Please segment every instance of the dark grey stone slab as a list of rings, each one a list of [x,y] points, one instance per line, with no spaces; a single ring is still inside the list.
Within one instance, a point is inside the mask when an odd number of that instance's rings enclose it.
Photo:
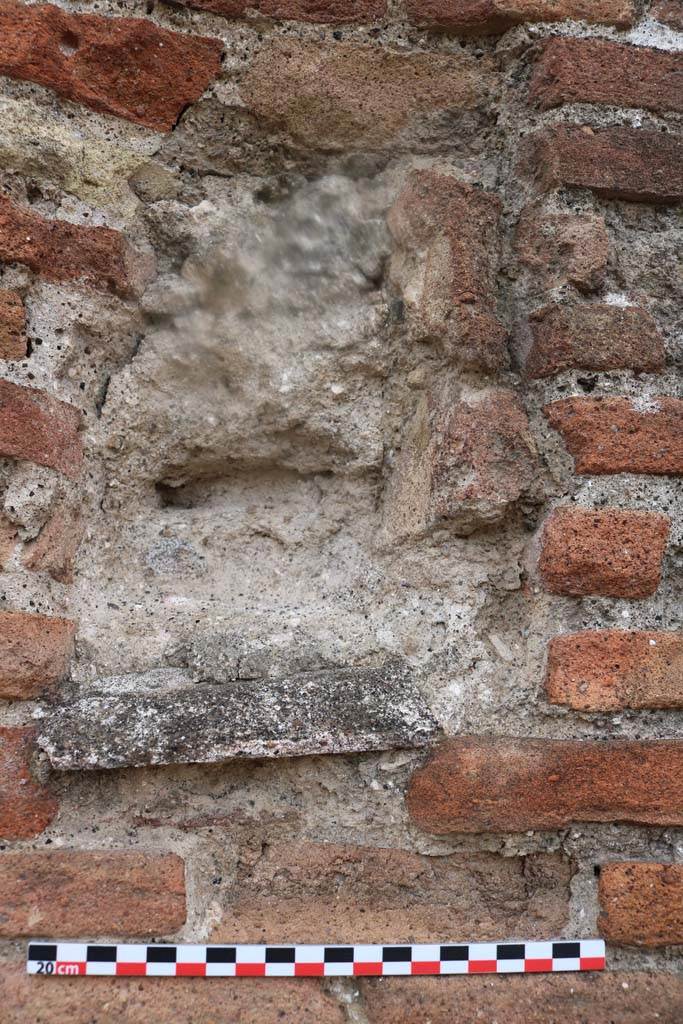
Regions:
[[[182,678],[167,690],[149,673],[139,676],[140,688],[135,690],[135,676],[103,681],[99,691],[50,709],[42,723],[39,742],[56,768],[68,770],[103,769],[181,763],[218,763],[236,759],[282,757],[331,753],[345,753],[425,746],[437,727],[405,668],[393,664],[380,669],[345,669],[302,674],[278,680],[246,680],[223,684],[182,684]]]

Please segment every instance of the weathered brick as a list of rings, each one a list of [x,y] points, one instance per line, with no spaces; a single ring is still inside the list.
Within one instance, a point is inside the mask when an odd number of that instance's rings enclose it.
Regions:
[[[8,519],[4,513],[0,513],[0,572],[5,569],[10,559],[18,541],[18,527]]]
[[[124,851],[88,852],[73,850],[0,853],[0,937],[17,938],[26,936],[45,937],[121,936],[136,937],[155,936],[173,933],[183,925],[186,916],[185,899],[184,862],[175,854],[159,855]]]
[[[73,650],[75,624],[69,619],[14,611],[1,611],[0,616],[0,699],[34,699],[53,687],[65,676]]]
[[[41,784],[35,777],[32,765],[33,757],[36,752],[35,741],[35,730],[30,727],[0,727],[0,839],[5,841],[26,840],[38,836],[51,822],[57,813],[58,805],[48,786]],[[0,906],[3,900],[0,893]]]
[[[385,505],[385,530],[395,539],[424,535],[434,528],[448,528],[462,536],[502,521],[513,505],[531,488],[538,472],[538,461],[525,410],[516,394],[509,389],[493,388],[474,393],[471,397],[450,403],[424,397],[409,428],[388,487]]]
[[[597,595],[627,598],[644,598],[654,594],[660,582],[662,561],[670,529],[670,520],[663,514],[615,509],[587,509],[566,507],[555,510],[548,519],[543,530],[539,572],[546,589],[552,593],[572,596]]]
[[[579,20],[627,27],[633,23],[635,12],[632,0],[405,0],[410,20],[421,26],[449,30],[464,33],[489,34],[499,34],[518,24],[525,22]]]
[[[683,139],[673,134],[621,126],[598,129],[574,125],[555,127],[532,137],[530,156],[541,189],[564,187],[588,189],[605,198],[661,204],[675,203],[683,199]]]
[[[89,14],[69,13],[51,4],[26,5],[4,0],[0,9],[0,74],[33,82],[49,88],[64,98],[83,104],[97,111],[114,115],[159,131],[170,131],[184,109],[199,98],[219,71],[223,45],[218,39],[185,35],[162,29],[149,20],[130,18],[112,18]]]
[[[69,584],[73,582],[73,571],[75,558],[84,530],[84,524],[78,509],[64,505],[59,505],[34,541],[27,545],[23,557],[23,564],[31,571],[46,572],[59,582]]]
[[[13,291],[0,289],[0,359],[9,360],[19,360],[25,357],[27,352],[27,346],[24,332],[25,326],[25,315],[23,303],[20,295]]]
[[[496,280],[500,243],[499,231],[501,204],[498,197],[468,185],[447,174],[426,170],[412,173],[388,216],[388,224],[395,243],[390,269],[391,284],[401,293],[410,335],[415,341],[437,341],[456,364],[464,368],[493,372],[507,365],[506,330],[496,316]]]
[[[567,103],[584,103],[639,108],[660,112],[683,112],[683,54],[634,46],[627,46],[605,40],[568,38],[554,38],[548,42],[534,72],[530,87],[530,99],[545,110]]]
[[[614,971],[603,974],[525,975],[416,978],[361,979],[361,989],[369,1024],[507,1024],[618,1024],[679,1024],[681,1004],[683,1000],[683,979],[672,973]]]
[[[683,864],[665,864],[642,862],[622,862],[603,865],[600,872],[599,899],[601,910],[598,920],[600,932],[608,942],[617,944],[650,947],[683,944]]]
[[[139,977],[97,978],[80,977],[75,984],[41,983],[41,979],[27,975],[24,962],[6,961],[0,965],[0,992],[5,1024],[134,1024],[273,1024],[343,1024],[347,1019],[345,1012],[334,997],[324,993],[319,980],[312,979],[249,979],[214,978],[194,985],[185,978],[144,979]],[[658,1024],[669,1024],[665,1019]]]
[[[576,472],[582,474],[628,473],[662,475],[683,475],[683,400],[661,396],[644,403],[621,397],[567,398],[545,406],[544,413],[554,429],[560,432],[567,447],[574,460]]]
[[[655,4],[651,12],[654,17],[661,22],[679,30],[683,30],[683,5],[680,0],[659,0]]]
[[[488,91],[488,75],[477,61],[466,54],[448,55],[396,52],[380,46],[366,46],[343,42],[332,46],[285,37],[269,41],[254,59],[241,85],[242,96],[252,112],[267,122],[285,128],[296,143],[315,150],[380,149],[392,144],[409,149],[411,132],[417,132],[419,148],[423,148],[433,117],[473,110],[482,105]]]
[[[683,633],[654,631],[589,630],[555,637],[550,642],[546,683],[546,694],[551,703],[567,705],[575,710],[594,712],[611,711],[626,708],[683,708]]]
[[[248,12],[255,12],[264,17],[327,24],[343,24],[353,22],[363,23],[377,20],[386,13],[386,0],[179,0],[184,6],[207,11],[228,18],[241,18]]]
[[[435,858],[393,849],[304,842],[271,842],[263,852],[244,854],[232,889],[226,895],[222,918],[213,933],[210,941],[271,942],[319,942],[326,935],[341,943],[394,941],[427,942],[444,935],[466,935],[474,939],[491,940],[510,933],[549,938],[560,933],[567,921],[571,864],[555,853],[506,858],[486,853],[449,855]]]
[[[523,739],[499,737],[465,737],[444,742],[412,777],[407,796],[408,811],[415,824],[432,834],[498,832],[564,828],[575,822],[623,822],[647,825],[683,825],[683,789],[679,783],[683,769],[683,741],[602,741]]]
[[[80,474],[83,457],[82,446],[78,433],[81,422],[81,414],[74,406],[54,398],[41,390],[21,386],[6,380],[0,380],[0,456],[29,461],[55,469],[76,480]]]
[[[525,374],[532,378],[544,378],[572,369],[599,371],[630,369],[636,372],[660,372],[665,366],[665,351],[663,339],[652,317],[639,307],[622,307],[605,304],[588,304],[569,306],[556,304],[547,306],[534,312],[529,319],[533,342],[524,363]]]
[[[63,282],[81,279],[91,285],[111,290],[124,296],[138,294],[153,275],[152,258],[134,251],[123,235],[114,229],[76,225],[67,221],[46,219],[29,208],[18,205],[5,196],[0,195],[0,262],[24,264],[47,280]]]
[[[570,283],[583,292],[595,291],[603,283],[609,254],[609,238],[603,217],[592,214],[545,213],[534,203],[524,209],[518,222],[515,237],[515,249],[520,262],[533,271],[533,284],[535,288],[548,290]]]

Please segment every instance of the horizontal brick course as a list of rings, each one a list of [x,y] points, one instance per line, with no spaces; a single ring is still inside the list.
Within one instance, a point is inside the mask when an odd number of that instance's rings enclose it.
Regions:
[[[254,861],[253,851],[246,851],[231,889],[223,889],[223,916],[211,936],[211,942],[235,941],[248,943],[319,942],[327,937],[337,943],[430,942],[445,936],[463,936],[484,941],[510,934],[546,939],[561,933],[567,922],[572,867],[567,860],[556,854],[537,854],[524,857],[502,857],[489,853],[455,854],[434,858],[394,849],[326,843],[275,841]]]
[[[157,936],[173,933],[183,925],[186,916],[185,901],[184,862],[174,854],[160,855],[122,851],[92,852],[61,850],[17,853],[0,853],[0,937],[11,938],[27,937],[70,938],[120,936],[136,937]]]
[[[531,378],[544,378],[572,369],[599,371],[630,369],[636,372],[661,372],[665,365],[665,351],[663,339],[652,317],[639,307],[621,307],[598,303],[586,304],[577,305],[550,304],[532,313],[529,320],[532,338],[531,347],[524,361],[524,373]]]
[[[451,978],[362,979],[361,987],[368,1024],[488,1024],[635,1024],[680,1024],[680,1005],[683,1000],[683,979],[672,973],[613,971],[605,974],[579,975],[575,974],[495,977],[489,975]]]
[[[470,111],[480,106],[488,94],[489,76],[480,63],[466,54],[450,55],[399,52],[388,48],[343,42],[330,46],[284,37],[270,41],[254,59],[241,85],[241,93],[250,111],[267,123],[284,128],[299,145],[315,150],[334,151],[383,148],[394,145],[410,146],[410,131],[440,113]],[[423,148],[421,135],[417,148]]]
[[[590,630],[556,637],[550,641],[546,682],[546,694],[551,703],[566,705],[575,710],[593,712],[611,711],[627,708],[683,708],[683,632]]]
[[[460,181],[452,176],[424,169],[411,174],[388,215],[388,225],[395,244],[389,273],[392,285],[401,291],[409,331],[413,340],[438,342],[453,362],[462,368],[494,372],[508,365],[507,330],[496,316],[501,204],[499,197]]]
[[[516,25],[524,22],[578,20],[628,27],[634,20],[634,5],[632,0],[456,0],[406,0],[406,7],[411,20],[420,26],[477,34],[499,34]]]
[[[589,189],[600,197],[658,204],[673,204],[683,199],[683,139],[674,134],[621,126],[597,129],[572,125],[553,128],[531,137],[530,150],[531,169],[536,173],[537,184],[544,189],[563,187]]]
[[[104,17],[96,14],[69,13],[53,5],[25,5],[4,0],[0,9],[0,74],[33,82],[48,87],[63,97],[101,112],[115,115],[159,131],[170,131],[185,107],[198,99],[218,73],[223,46],[220,40],[170,32],[145,19]]]
[[[599,886],[599,900],[601,911],[598,922],[600,932],[608,942],[616,944],[649,947],[672,945],[683,945],[683,864],[665,864],[642,862],[605,863],[601,868]]]
[[[561,433],[568,450],[574,459],[575,471],[580,474],[601,474],[624,473],[664,475],[683,475],[683,400],[666,397],[655,397],[645,404],[618,397],[583,398],[578,397],[560,400],[546,406],[544,412],[552,427]]]
[[[683,769],[683,741],[601,741],[522,739],[498,737],[468,737],[445,741],[412,777],[407,795],[407,805],[411,820],[420,828],[433,834],[498,832],[564,828],[575,822],[622,822],[647,825],[683,825],[683,789],[679,783]]]
[[[0,456],[29,461],[57,470],[72,479],[77,479],[80,474],[83,458],[82,444],[78,432],[81,422],[81,414],[76,407],[55,398],[41,390],[21,386],[6,380],[0,380]]]
[[[547,520],[542,534],[539,573],[545,588],[552,593],[571,596],[595,595],[637,599],[652,596],[660,583],[662,562],[670,528],[670,520],[662,514],[615,509],[587,509],[566,507],[555,510]]]
[[[530,99],[544,110],[567,103],[584,103],[647,109],[661,113],[668,111],[683,112],[683,54],[637,46],[626,46],[607,41],[570,38],[555,38],[548,42],[534,72],[529,91]]]
[[[386,13],[386,0],[179,0],[184,6],[206,11],[228,18],[241,18],[248,12],[253,11],[264,17],[327,24],[361,23],[375,21]]]
[[[7,961],[0,965],[0,999],[4,1008],[3,1024],[153,1024],[301,1024],[344,1024],[348,1017],[335,998],[323,992],[320,982],[314,979],[275,979],[225,978],[197,979],[194,983],[185,978],[144,979],[135,977],[95,978],[81,977],[72,982],[60,979],[42,984],[42,979],[26,975],[24,962]]]
[[[75,625],[70,619],[14,611],[1,611],[0,616],[0,699],[11,700],[34,699],[53,687],[65,676],[73,650]]]
[[[153,261],[149,257],[135,252],[121,233],[111,228],[76,225],[64,220],[48,219],[0,194],[0,262],[23,264],[49,281],[65,282],[81,280],[92,286],[109,290],[125,296],[138,294],[153,275]]]
[[[0,359],[7,360],[19,360],[25,357],[27,352],[27,346],[25,334],[25,313],[23,303],[20,295],[12,290],[0,289]]]
[[[33,760],[36,753],[35,730],[31,727],[0,727],[0,841],[26,840],[34,838],[44,831],[54,818],[58,809],[58,804],[49,787],[43,784],[36,778],[33,766]],[[0,918],[1,922],[3,895],[0,891]]]

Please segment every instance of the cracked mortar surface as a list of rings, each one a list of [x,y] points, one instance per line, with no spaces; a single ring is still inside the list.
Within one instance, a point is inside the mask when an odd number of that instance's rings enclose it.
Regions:
[[[513,226],[530,195],[513,174],[524,133],[566,121],[665,128],[678,120],[639,112],[575,106],[540,114],[524,104],[529,58],[548,28],[519,28],[498,39],[460,41],[418,33],[393,14],[377,32],[344,27],[344,40],[378,40],[423,52],[460,53],[505,69],[493,91],[493,119],[464,121],[456,144],[435,140],[428,156],[395,152],[313,153],[255,122],[238,93],[242,70],[270,37],[330,40],[332,29],[288,24],[233,23],[202,13],[158,5],[148,15],[160,25],[223,38],[227,53],[222,76],[168,137],[60,102],[45,89],[3,79],[0,101],[0,157],[3,185],[43,214],[124,229],[136,246],[156,253],[159,273],[140,304],[34,280],[23,268],[4,268],[0,284],[26,296],[31,357],[8,367],[7,378],[53,391],[84,410],[86,531],[71,588],[11,561],[1,581],[5,606],[68,615],[80,622],[70,685],[83,699],[124,677],[164,672],[157,684],[264,680],[349,668],[374,669],[398,657],[409,667],[422,697],[443,733],[652,738],[683,735],[679,716],[665,711],[583,715],[546,704],[542,691],[546,646],[551,635],[591,627],[675,629],[682,567],[680,482],[647,477],[581,478],[540,410],[552,399],[590,395],[676,395],[682,289],[674,267],[682,232],[673,210],[599,200],[585,192],[549,197],[546,208],[604,216],[611,238],[607,272],[596,300],[647,307],[664,335],[671,368],[663,377],[574,372],[525,386],[524,397],[544,469],[539,489],[494,528],[461,538],[446,530],[390,546],[381,532],[384,491],[406,423],[435,382],[457,396],[485,382],[474,373],[457,373],[432,346],[410,344],[386,272],[391,249],[385,217],[411,169],[432,165],[497,193],[503,201],[504,249],[498,281],[499,314],[515,336],[534,299],[509,247]],[[60,796],[61,816],[39,839],[16,848],[164,848],[186,857],[189,917],[179,936],[202,942],[220,919],[223,893],[236,879],[241,851],[283,838],[389,847],[441,857],[457,850],[522,854],[561,851],[575,862],[566,935],[595,931],[597,865],[606,858],[682,860],[683,834],[674,829],[595,825],[547,833],[432,838],[409,825],[402,797],[420,752],[404,750],[211,766],[176,766],[63,775],[42,764]],[[533,574],[533,536],[549,509],[567,502],[664,510],[676,524],[657,595],[639,602],[551,597],[541,592]],[[3,501],[27,539],[36,535],[58,493],[83,494],[51,471],[5,462],[2,466]],[[647,21],[631,34],[595,28],[556,26],[553,31],[671,47],[673,34]],[[614,965],[681,969],[672,951],[614,951]],[[364,1020],[353,983],[333,983],[352,1022]],[[7,723],[46,713],[31,704],[5,707]],[[140,13],[132,2],[97,4],[98,13]],[[578,295],[569,284],[543,296],[545,301],[570,301]],[[498,377],[503,386],[521,386],[513,369]],[[32,167],[24,156],[28,134],[33,140]]]

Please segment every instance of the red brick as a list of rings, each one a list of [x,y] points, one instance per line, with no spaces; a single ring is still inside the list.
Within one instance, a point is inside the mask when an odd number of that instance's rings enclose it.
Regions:
[[[62,505],[58,507],[46,524],[42,528],[38,537],[26,547],[23,559],[24,564],[29,570],[49,573],[52,578],[62,583],[69,584],[73,582],[73,571],[75,558],[84,530],[84,526],[79,510]]]
[[[533,287],[549,290],[569,283],[584,292],[594,291],[603,284],[609,253],[609,241],[604,219],[593,214],[573,214],[545,213],[534,203],[523,210],[516,229],[515,248],[519,260],[533,272]]]
[[[2,611],[0,615],[0,699],[34,699],[54,687],[65,676],[73,650],[75,624],[69,619],[14,611]]]
[[[598,921],[600,932],[608,942],[623,945],[654,947],[683,944],[683,864],[664,864],[641,862],[623,862],[603,865],[600,872],[599,899],[601,910]]]
[[[335,998],[324,993],[320,982],[312,979],[248,979],[214,978],[193,983],[184,979],[80,977],[74,983],[45,981],[27,975],[24,962],[6,961],[0,965],[0,1000],[3,1004],[5,1024],[150,1024],[297,1024],[343,1024],[348,1019]]]
[[[545,406],[544,413],[554,429],[560,432],[569,451],[574,458],[576,472],[582,474],[630,473],[674,476],[683,474],[683,400],[665,397],[652,398],[644,408],[630,399],[615,397],[583,398],[577,397],[560,400]]]
[[[222,43],[217,39],[185,35],[161,29],[151,21],[133,18],[111,18],[90,14],[70,13],[50,4],[29,6],[4,0],[0,9],[0,74],[33,82],[49,88],[64,98],[83,104],[97,111],[114,115],[159,131],[170,131],[185,108],[199,98],[220,70]]]
[[[81,441],[78,432],[81,422],[81,414],[74,406],[54,398],[41,390],[21,386],[6,380],[0,380],[0,456],[29,461],[58,470],[72,479],[77,479],[81,471],[83,456]]]
[[[550,703],[567,705],[575,710],[593,712],[612,711],[627,708],[683,708],[683,633],[649,631],[589,630],[555,637],[550,642],[546,683],[546,693]]]
[[[570,38],[554,38],[548,42],[534,72],[530,88],[530,99],[545,110],[567,103],[584,103],[645,109],[658,112],[683,111],[683,55],[674,52],[624,45],[608,41]]]
[[[566,507],[555,510],[548,519],[543,532],[539,571],[546,589],[552,593],[573,596],[589,595],[628,598],[644,598],[654,594],[660,582],[662,562],[670,529],[670,520],[662,514],[616,509],[587,509]]]
[[[499,261],[501,204],[498,197],[468,185],[450,176],[426,169],[412,173],[388,216],[388,223],[395,243],[390,272],[392,284],[402,292],[410,333],[415,341],[438,341],[454,362],[466,369],[497,371],[507,364],[506,330],[496,316],[497,297],[496,282]]]
[[[0,727],[0,839],[8,841],[33,839],[46,829],[57,813],[58,805],[49,788],[36,779],[33,769],[33,758],[36,752],[35,743],[35,729],[28,727]]]
[[[20,295],[14,291],[0,289],[0,359],[7,360],[20,360],[27,355],[27,346],[24,332],[25,328],[25,315],[23,303]]]
[[[524,365],[525,374],[532,378],[544,378],[572,369],[599,371],[630,369],[636,372],[661,372],[665,364],[665,350],[662,337],[650,315],[638,307],[621,307],[605,304],[550,305],[536,311],[530,316],[530,326],[533,340]]]
[[[462,33],[499,34],[518,24],[525,22],[579,20],[627,27],[633,23],[635,11],[632,0],[456,0],[406,0],[407,11],[412,21],[420,26],[449,30]]]
[[[517,1024],[680,1024],[680,1008],[683,1001],[683,979],[675,973],[659,973],[614,971],[609,973],[520,976],[479,976],[459,977],[362,979],[361,986],[368,1024]]]
[[[676,29],[683,30],[683,5],[680,0],[659,0],[655,4],[651,13],[659,21]]]
[[[386,0],[179,0],[184,6],[207,11],[228,18],[234,19],[243,17],[247,11],[253,11],[264,17],[325,24],[341,24],[353,22],[361,23],[374,21],[384,16],[386,12]]]
[[[508,388],[481,389],[466,400],[439,403],[436,399],[423,399],[409,428],[388,487],[385,505],[385,524],[391,535],[399,538],[422,535],[436,528],[451,528],[456,534],[465,535],[501,522],[521,497],[530,490],[537,476],[539,465],[525,410],[516,394]]]
[[[432,834],[498,832],[564,828],[575,822],[621,822],[648,825],[683,825],[683,788],[680,783],[683,766],[683,741],[601,741],[526,739],[495,737],[465,737],[444,742],[412,777],[407,796],[408,813],[416,825]]]
[[[545,190],[559,187],[586,188],[605,198],[665,204],[683,200],[683,139],[673,134],[627,127],[611,127],[600,129],[574,125],[557,127],[534,136],[531,145],[531,159],[536,171],[539,186]]]
[[[425,134],[436,132],[435,114],[448,122],[448,138],[453,137],[452,115],[481,108],[489,94],[491,74],[487,64],[464,53],[459,55],[396,51],[384,47],[342,42],[332,45],[283,37],[270,40],[254,59],[241,84],[241,94],[250,111],[268,125],[286,129],[295,144],[315,150],[335,152],[346,150],[381,150],[388,147],[425,149]]]
[[[45,937],[123,936],[142,937],[172,934],[183,925],[186,917],[184,867],[183,860],[174,854],[160,855],[123,851],[91,852],[60,850],[55,851],[0,853],[0,937],[17,938],[26,936]]]
[[[67,221],[46,219],[29,208],[17,205],[6,196],[0,195],[0,261],[25,265],[48,280],[63,282],[81,279],[91,285],[110,290],[125,296],[140,293],[153,274],[152,259],[135,252],[121,233],[110,228],[75,225]]]
[[[430,857],[394,849],[297,841],[274,842],[258,853],[243,854],[232,888],[225,890],[223,916],[211,936],[211,942],[233,941],[258,943],[303,942],[317,943],[326,935],[340,943],[397,941],[406,942],[430,942],[436,937],[457,934],[488,941],[509,933],[549,938],[560,933],[567,922],[572,865],[557,854],[536,854],[523,857],[506,857],[482,852]]]

